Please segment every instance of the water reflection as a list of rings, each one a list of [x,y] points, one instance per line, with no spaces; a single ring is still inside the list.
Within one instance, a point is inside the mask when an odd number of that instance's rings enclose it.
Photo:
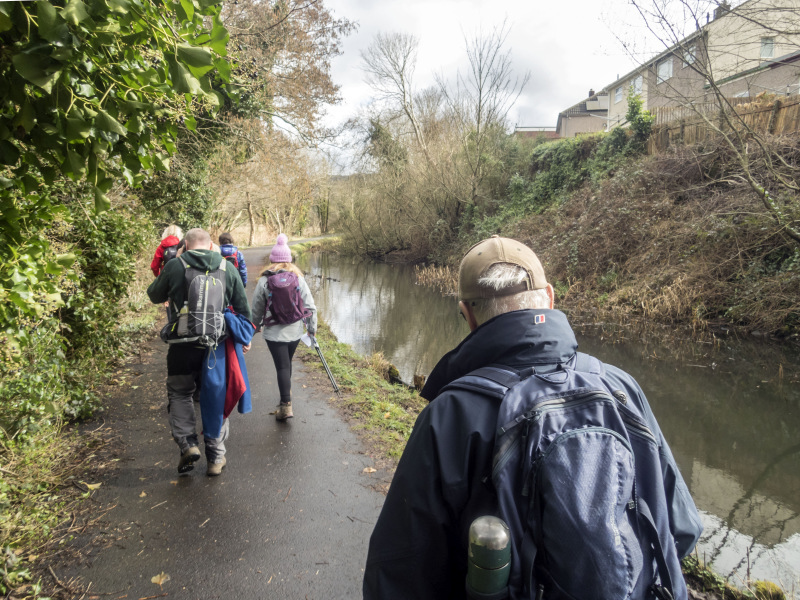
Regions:
[[[641,383],[704,518],[706,530],[697,551],[736,584],[750,577],[778,581],[789,591],[800,591],[800,384],[796,381],[797,356],[764,344],[724,344],[720,347],[687,343],[676,360],[674,348],[663,348],[639,335],[621,342],[616,334],[613,343],[590,327],[577,331],[581,349],[630,372]],[[427,375],[441,356],[461,341],[469,329],[458,316],[455,298],[444,298],[435,291],[414,285],[411,268],[397,265],[382,265],[325,255],[307,257],[301,267],[305,269],[321,315],[340,340],[366,355],[380,351],[399,368],[403,380],[410,382],[414,373]]]

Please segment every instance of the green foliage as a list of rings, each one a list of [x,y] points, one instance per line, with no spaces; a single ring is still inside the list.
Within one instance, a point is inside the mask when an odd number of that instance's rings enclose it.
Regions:
[[[78,256],[76,270],[79,275],[79,287],[67,300],[61,316],[63,322],[68,328],[66,338],[72,350],[84,356],[92,356],[101,353],[110,358],[120,355],[121,351],[113,334],[125,308],[122,303],[134,278],[137,260],[145,249],[143,243],[150,225],[126,209],[108,211],[97,216],[92,220],[76,220],[69,233],[68,240]]]
[[[564,198],[565,194],[578,188],[586,179],[589,174],[590,160],[606,134],[592,134],[559,140],[538,146],[530,153],[529,174],[533,187],[532,192],[538,204],[544,206],[556,200]]]
[[[0,158],[6,166],[0,185],[30,195],[60,176],[90,184],[97,212],[109,208],[108,193],[116,177],[123,177],[131,185],[140,184],[148,172],[167,169],[179,122],[193,130],[196,110],[213,110],[225,100],[223,94],[212,87],[216,78],[228,83],[231,68],[225,56],[228,33],[219,18],[219,3],[193,0],[68,0],[65,5],[42,0],[34,3],[0,3],[0,37],[4,50],[0,66]]]
[[[532,214],[540,213],[554,204],[561,202],[588,180],[598,184],[628,158],[631,151],[626,131],[614,128],[610,134],[601,133],[554,141],[534,146],[529,155],[527,177],[517,174],[509,177],[507,189],[500,199],[488,205],[485,211],[467,210],[464,214],[464,223],[469,225],[461,231],[471,240],[499,233],[510,224]]]
[[[408,160],[408,153],[405,147],[393,137],[390,131],[377,119],[372,118],[369,122],[369,127],[367,137],[367,150],[372,157],[376,160],[381,168],[389,168],[395,171],[401,171]]]
[[[642,145],[646,143],[650,135],[655,118],[649,111],[642,109],[643,105],[643,101],[640,95],[634,94],[631,89],[627,99],[628,107],[626,118],[634,135],[635,141]]]
[[[60,288],[58,313],[44,311],[43,304],[33,304],[44,313],[36,320],[20,311],[10,310],[3,345],[5,354],[0,362],[0,395],[5,400],[0,406],[0,436],[25,438],[33,434],[44,424],[63,418],[81,418],[89,415],[97,405],[96,395],[92,392],[93,378],[101,377],[104,368],[122,355],[125,347],[119,325],[125,318],[126,305],[124,301],[134,277],[135,260],[140,260],[145,231],[149,224],[128,211],[118,208],[98,215],[92,220],[63,221],[50,234],[53,245],[67,245],[74,251],[70,276],[48,281]],[[30,285],[26,278],[20,285]]]
[[[0,197],[0,301],[0,353],[5,360],[11,360],[29,340],[29,330],[63,304],[61,290],[64,285],[76,279],[69,269],[77,257],[64,246],[53,245],[48,236],[60,228],[69,216],[69,210],[56,202],[48,195],[34,193],[26,195],[13,193]]]
[[[157,227],[162,227],[172,224],[177,224],[185,231],[194,227],[207,227],[214,207],[214,195],[208,181],[208,173],[206,161],[199,157],[193,160],[187,160],[186,165],[182,168],[156,174],[156,176],[144,183],[139,195],[143,207],[147,210]]]

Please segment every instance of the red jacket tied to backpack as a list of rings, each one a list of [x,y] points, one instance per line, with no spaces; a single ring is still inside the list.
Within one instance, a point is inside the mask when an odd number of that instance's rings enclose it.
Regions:
[[[163,239],[155,252],[154,257],[151,263],[150,267],[153,273],[157,278],[169,258],[174,258],[174,253],[165,260],[165,251],[169,248],[176,247],[180,241],[175,235],[170,235]]]

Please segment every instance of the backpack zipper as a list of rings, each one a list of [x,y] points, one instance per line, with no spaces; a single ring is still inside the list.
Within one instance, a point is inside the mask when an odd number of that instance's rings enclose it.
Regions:
[[[620,415],[625,423],[628,431],[630,433],[644,439],[657,445],[658,443],[655,436],[650,428],[640,422],[632,416],[628,414],[623,410],[619,410]]]
[[[203,317],[201,320],[202,325],[200,335],[206,335],[207,325],[207,321],[208,317],[207,314],[208,294],[209,290],[208,271],[206,271],[205,292],[204,296],[203,301],[202,313]]]
[[[596,390],[582,393],[570,398],[555,398],[541,402],[537,406],[500,428],[502,434],[511,433],[519,424],[524,424],[523,434],[519,437],[515,438],[499,459],[492,471],[493,476],[504,468],[516,449],[523,440],[527,441],[530,425],[536,422],[547,412],[555,408],[570,406],[575,406],[592,401],[597,397],[607,400],[614,401],[608,393]],[[526,461],[522,461],[521,465],[523,472],[523,477],[527,474]]]

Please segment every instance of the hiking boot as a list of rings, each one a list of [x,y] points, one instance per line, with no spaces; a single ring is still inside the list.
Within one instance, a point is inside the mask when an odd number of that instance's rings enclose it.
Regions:
[[[178,472],[181,474],[187,473],[192,470],[193,470],[195,462],[200,459],[201,455],[199,449],[195,446],[191,446],[181,453],[178,468]]]
[[[276,413],[276,420],[280,421],[284,421],[288,419],[293,417],[293,414],[291,402],[287,403],[281,403],[278,407]]]
[[[214,462],[209,464],[207,468],[207,476],[219,476],[226,465],[226,459],[223,455],[223,457]]]

